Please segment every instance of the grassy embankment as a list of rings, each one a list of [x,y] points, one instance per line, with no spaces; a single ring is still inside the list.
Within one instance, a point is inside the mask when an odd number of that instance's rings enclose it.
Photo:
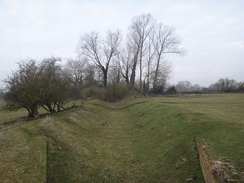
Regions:
[[[129,100],[112,104],[95,100],[86,102],[84,109],[74,109],[37,120],[0,126],[0,182],[44,182],[48,179],[48,182],[184,182],[188,176],[193,175],[198,178],[193,182],[204,182],[198,160],[198,156],[195,145],[195,137],[197,136],[206,141],[209,148],[217,158],[224,156],[229,158],[238,171],[244,171],[244,141],[244,94],[222,94],[197,97],[167,97]],[[1,122],[13,117],[4,111],[0,112]]]

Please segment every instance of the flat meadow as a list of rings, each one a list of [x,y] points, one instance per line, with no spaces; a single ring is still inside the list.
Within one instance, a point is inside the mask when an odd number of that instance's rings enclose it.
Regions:
[[[192,95],[182,95],[125,99],[115,103],[110,103],[94,99],[85,102],[81,108],[75,108],[59,113],[51,114],[36,120],[24,120],[20,117],[27,115],[24,110],[14,112],[0,111],[0,179],[2,183],[15,182],[162,182],[167,183],[171,182],[178,183],[186,182],[187,177],[193,175],[195,178],[193,182],[204,182],[199,162],[198,153],[196,147],[196,138],[202,139],[215,158],[227,157],[239,173],[244,172],[244,94],[196,94]],[[16,118],[20,120],[12,120]]]

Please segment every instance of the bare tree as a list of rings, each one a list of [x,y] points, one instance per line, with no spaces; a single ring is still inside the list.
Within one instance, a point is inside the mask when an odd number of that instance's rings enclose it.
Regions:
[[[239,82],[239,83],[233,79],[225,78],[220,78],[217,83],[211,84],[208,88],[211,90],[217,90],[225,92],[243,92],[244,90],[244,82]]]
[[[79,49],[80,55],[81,55],[88,60],[91,61],[102,71],[103,75],[103,85],[106,89],[107,85],[107,79],[109,67],[112,60],[119,52],[118,49],[121,42],[121,38],[120,31],[113,32],[109,31],[108,30],[107,35],[105,40],[101,40],[98,33],[92,32],[89,34],[85,34],[81,37],[81,41]]]
[[[69,94],[71,99],[76,100],[80,99],[82,97],[81,95],[81,91],[83,88],[85,83],[86,73],[87,60],[85,59],[80,58],[78,59],[69,59],[66,64],[64,68],[65,77],[69,80],[70,85],[69,90]]]
[[[201,91],[203,87],[202,88],[199,84],[195,84],[190,87],[190,91]]]
[[[84,86],[85,87],[89,87],[94,85],[95,86],[99,85],[100,78],[100,74],[99,71],[100,71],[95,65],[88,63],[87,64],[85,68]]]
[[[178,37],[175,33],[175,31],[172,27],[166,26],[164,26],[160,23],[154,27],[153,33],[151,37],[153,46],[155,50],[155,64],[156,64],[154,77],[153,86],[153,90],[156,88],[157,82],[159,75],[161,64],[163,60],[165,54],[174,54],[183,55],[184,51],[179,47],[181,43],[180,39]],[[167,68],[169,67],[168,65]]]
[[[144,90],[149,91],[150,81],[153,76],[152,86],[154,91],[159,83],[162,87],[161,81],[167,79],[172,69],[169,63],[165,62],[166,54],[172,54],[183,55],[184,50],[180,48],[181,41],[175,33],[175,30],[171,27],[167,26],[163,26],[160,22],[158,25],[150,14],[145,14],[143,15],[134,17],[132,20],[132,24],[129,28],[128,39],[128,43],[133,51],[132,57],[133,62],[131,72],[130,83],[134,86],[136,77],[137,65],[139,65],[139,88],[142,92],[142,83],[144,80]],[[142,75],[144,70],[144,76]]]
[[[238,86],[238,83],[233,79],[226,78],[224,79],[225,78],[220,78],[218,82],[214,84],[220,89],[223,91],[227,92],[231,92],[235,90]]]
[[[65,70],[65,72],[71,80],[72,83],[77,86],[78,85],[82,86],[84,81],[85,67],[85,66],[87,63],[85,59],[79,60],[69,59],[66,64],[65,67],[64,72]]]
[[[143,57],[145,54],[145,42],[153,28],[154,24],[154,21],[151,15],[149,14],[144,14],[140,16],[136,16],[132,19],[132,23],[130,27],[129,26],[129,31],[128,38],[130,42],[132,48],[134,48],[134,61],[131,78],[131,81],[133,85],[135,81],[135,77],[136,67],[139,62],[139,79],[139,87],[141,91],[142,89],[142,83],[143,63]]]
[[[127,48],[122,49],[120,54],[119,57],[119,62],[120,60],[119,64],[122,77],[124,78],[126,83],[129,84],[131,80],[130,79],[132,69],[133,65],[133,53],[134,55],[133,51],[134,51],[130,45],[128,43],[126,47]]]
[[[176,88],[177,90],[182,92],[186,91],[190,91],[190,89],[192,85],[189,81],[179,81],[176,86]]]
[[[119,84],[119,83],[121,79],[121,73],[119,65],[116,65],[111,68],[109,74],[108,72],[108,77],[109,83],[114,85],[115,84]]]
[[[148,39],[147,44],[147,60],[146,67],[147,69],[146,74],[144,80],[144,90],[148,93],[149,93],[150,85],[150,78],[153,73],[153,69],[151,68],[153,68],[152,64],[153,66],[153,61],[155,54],[155,50],[152,45],[152,40],[150,39]],[[147,78],[147,83],[146,81]]]
[[[134,87],[136,78],[136,71],[138,62],[138,58],[139,48],[138,43],[135,39],[133,44],[131,41],[129,44],[130,46],[133,50],[132,65],[130,79],[130,83],[132,87]]]
[[[135,16],[132,20],[131,25],[129,26],[126,43],[124,49],[121,49],[119,55],[119,47],[121,39],[119,31],[115,32],[108,31],[106,39],[101,39],[98,33],[92,32],[89,34],[85,34],[81,37],[81,41],[79,47],[79,54],[90,62],[92,62],[100,71],[102,75],[103,86],[107,88],[109,68],[115,65],[110,63],[119,60],[119,68],[113,70],[114,74],[110,74],[109,78],[116,73],[116,76],[112,79],[120,78],[120,75],[125,79],[126,83],[131,85],[133,87],[138,87],[142,93],[143,90],[148,92],[151,86],[155,89],[159,85],[162,87],[169,77],[172,69],[171,65],[167,62],[165,62],[166,55],[169,54],[183,55],[184,51],[180,47],[181,43],[173,28],[167,26],[163,26],[161,23],[157,24],[156,20],[149,14],[144,14],[139,16]],[[118,70],[120,70],[120,74],[117,73]]]
[[[158,94],[163,92],[166,86],[167,82],[167,81],[170,77],[170,75],[172,71],[172,66],[170,61],[164,60],[165,61],[161,61],[158,65],[158,63],[154,64],[153,65],[152,73],[150,75],[152,85],[153,84],[152,88],[152,92],[154,93],[158,93]]]

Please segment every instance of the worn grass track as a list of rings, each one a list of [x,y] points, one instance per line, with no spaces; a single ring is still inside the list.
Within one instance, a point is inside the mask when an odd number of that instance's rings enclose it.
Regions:
[[[243,164],[244,146],[242,142],[244,138],[243,115],[243,95],[213,95],[206,97],[188,97],[178,98],[168,97],[126,100],[112,104],[96,100],[88,101],[82,109],[75,109],[52,115],[42,119],[9,125],[0,126],[0,168],[0,182],[102,182],[184,182],[187,177],[193,175],[197,177],[193,182],[203,182],[195,144],[195,137],[197,136],[206,141],[213,154],[218,157],[227,156],[240,173],[244,171]]]

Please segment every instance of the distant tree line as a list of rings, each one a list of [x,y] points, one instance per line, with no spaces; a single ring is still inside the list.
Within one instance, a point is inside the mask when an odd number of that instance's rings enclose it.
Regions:
[[[108,31],[104,39],[98,32],[86,33],[82,34],[77,50],[79,57],[79,61],[83,66],[87,65],[89,69],[93,69],[96,70],[96,75],[92,79],[97,83],[101,84],[103,88],[107,88],[108,84],[117,84],[123,82],[132,88],[136,88],[141,92],[149,93],[150,92],[160,92],[162,93],[170,76],[172,69],[171,63],[167,61],[167,55],[184,55],[184,50],[180,47],[181,42],[174,29],[170,27],[158,22],[149,14],[139,16],[135,16],[132,20],[130,27],[129,25],[128,33],[122,45],[122,38],[121,33],[118,29],[116,32]]]
[[[198,84],[192,84],[191,82],[187,81],[179,81],[175,87],[176,90],[180,92],[184,92],[195,91],[200,91],[205,87],[203,87]]]
[[[221,78],[215,83],[210,85],[209,88],[210,90],[214,90],[226,92],[244,92],[244,82],[238,82],[233,79],[225,78]]]
[[[84,33],[82,34],[77,47],[77,59],[69,59],[64,66],[60,63],[62,58],[54,57],[46,58],[40,61],[33,59],[27,59],[18,63],[18,70],[14,71],[5,81],[6,86],[4,98],[6,102],[5,108],[11,110],[17,110],[24,107],[28,112],[29,117],[37,118],[39,114],[38,110],[40,107],[52,113],[65,109],[65,103],[71,100],[83,99],[94,96],[101,99],[109,101],[115,101],[122,98],[131,92],[137,92],[145,94],[153,93],[162,94],[165,90],[166,86],[172,70],[172,66],[167,59],[169,55],[184,55],[184,50],[180,47],[181,43],[173,28],[159,23],[149,14],[142,14],[144,15],[134,17],[129,28],[125,39],[122,39],[122,33],[118,30],[113,32],[109,30],[104,37],[97,32]]]
[[[233,79],[225,78],[220,78],[217,82],[212,84],[208,87],[204,87],[199,85],[200,84],[192,84],[191,82],[187,81],[180,81],[174,86],[169,86],[166,92],[172,91],[170,92],[195,92],[206,91],[210,91],[229,92],[244,92],[244,82],[238,82]]]

